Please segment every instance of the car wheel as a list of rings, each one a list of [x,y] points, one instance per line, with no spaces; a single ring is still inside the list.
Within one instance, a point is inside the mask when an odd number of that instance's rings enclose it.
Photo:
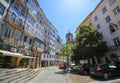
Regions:
[[[104,73],[104,79],[108,79],[109,77],[107,73]]]
[[[84,74],[87,75],[89,73],[86,71],[84,71]]]

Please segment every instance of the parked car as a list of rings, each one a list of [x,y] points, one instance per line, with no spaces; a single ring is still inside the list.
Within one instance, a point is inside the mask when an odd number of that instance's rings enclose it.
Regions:
[[[75,63],[71,63],[70,65],[69,63],[69,67],[72,69],[76,69],[76,67]]]
[[[78,71],[79,72],[86,75],[89,74],[89,67],[91,67],[87,64],[81,64],[83,65],[79,65],[77,69]]]
[[[59,69],[64,69],[64,63],[60,63],[59,65]]]
[[[91,68],[90,69],[90,75],[92,76],[96,76],[101,77],[105,79],[107,79],[111,76],[116,75],[120,75],[120,63],[116,64],[99,64]]]

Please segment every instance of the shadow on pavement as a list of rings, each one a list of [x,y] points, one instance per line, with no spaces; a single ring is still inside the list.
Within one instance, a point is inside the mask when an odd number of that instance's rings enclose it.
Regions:
[[[69,73],[70,72],[66,72],[66,73],[62,71],[64,70],[62,70],[60,71],[55,72],[55,74],[60,74],[65,75]]]

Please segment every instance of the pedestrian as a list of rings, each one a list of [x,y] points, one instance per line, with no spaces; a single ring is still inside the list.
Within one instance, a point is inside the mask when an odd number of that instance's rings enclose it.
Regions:
[[[64,62],[64,67],[63,72],[66,73],[67,72],[67,68],[68,66],[66,62]]]

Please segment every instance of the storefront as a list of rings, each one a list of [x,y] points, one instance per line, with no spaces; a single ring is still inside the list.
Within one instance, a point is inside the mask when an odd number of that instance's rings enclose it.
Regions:
[[[34,58],[35,57],[25,56],[19,53],[15,53],[7,51],[1,50],[0,51],[0,68],[13,68],[26,67],[30,67],[30,63],[31,65],[30,60]]]

